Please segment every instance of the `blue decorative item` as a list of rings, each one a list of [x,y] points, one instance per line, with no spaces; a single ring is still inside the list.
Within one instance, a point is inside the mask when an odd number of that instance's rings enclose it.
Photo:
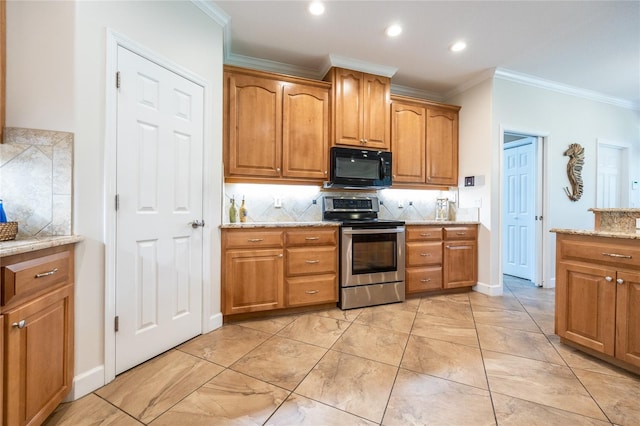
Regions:
[[[3,206],[3,202],[1,198],[0,200],[0,223],[6,223],[7,221],[6,215]]]

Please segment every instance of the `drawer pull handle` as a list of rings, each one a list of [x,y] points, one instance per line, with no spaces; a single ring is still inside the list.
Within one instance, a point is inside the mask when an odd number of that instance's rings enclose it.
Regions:
[[[602,255],[605,256],[617,258],[628,259],[632,259],[632,256],[630,255],[625,255],[613,253],[607,253],[603,252]]]
[[[466,235],[466,232],[456,232],[456,235],[461,235],[459,236]]]
[[[309,264],[316,264],[320,262],[319,260],[306,260],[306,263]]]
[[[430,253],[421,253],[419,254],[423,257],[430,257],[433,255]]]
[[[315,294],[319,293],[319,290],[308,290],[304,292],[307,294]]]
[[[40,278],[49,276],[53,275],[58,272],[58,268],[55,268],[47,272],[45,272],[39,273],[35,275],[35,278]]]
[[[421,233],[420,236],[424,237],[428,237],[432,235],[429,233]]]
[[[11,325],[14,327],[19,329],[23,329],[26,325],[26,321],[24,320],[20,320],[19,322],[15,322]]]
[[[319,237],[305,237],[305,240],[312,241],[319,240]]]
[[[608,276],[606,276],[605,279],[607,282],[611,282],[613,279],[612,277]]]
[[[254,239],[249,239],[246,241],[253,243],[261,242],[264,240],[261,238],[252,238]]]
[[[427,283],[431,281],[431,279],[429,278],[427,279],[421,279],[420,281],[423,283]]]
[[[624,280],[620,278],[619,278],[615,281],[619,284],[622,285],[624,282]]]

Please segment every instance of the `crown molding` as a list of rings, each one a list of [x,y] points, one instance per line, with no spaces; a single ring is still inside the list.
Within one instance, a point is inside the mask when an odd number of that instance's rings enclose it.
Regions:
[[[191,0],[191,2],[222,27],[226,27],[230,23],[231,19],[229,15],[223,10],[213,2],[209,0]]]
[[[397,72],[398,68],[363,61],[351,58],[349,58],[333,54],[329,54],[328,60],[331,67],[338,67],[367,73],[390,78]]]
[[[225,55],[224,64],[271,72],[295,76],[312,79],[321,80],[324,74],[322,74],[316,69],[307,68],[269,60],[230,53]]]
[[[564,84],[505,69],[496,67],[494,77],[500,79],[514,82],[557,92],[590,100],[610,104],[619,107],[632,110],[640,110],[640,106],[638,103],[624,99],[616,98],[604,95],[598,92]]]
[[[391,92],[392,94],[405,96],[434,101],[443,102],[445,98],[441,94],[411,87],[394,84],[392,82],[391,87]]]
[[[443,97],[444,100],[449,99],[460,94],[481,83],[489,79],[493,79],[495,74],[495,68],[494,68],[484,70],[474,77],[458,86],[446,93]]]

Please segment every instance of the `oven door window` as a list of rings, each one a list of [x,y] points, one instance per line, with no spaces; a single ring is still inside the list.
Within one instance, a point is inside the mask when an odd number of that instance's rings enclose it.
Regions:
[[[353,235],[352,246],[352,275],[367,274],[385,272],[392,272],[397,270],[397,234],[393,233],[391,234],[379,234]]]

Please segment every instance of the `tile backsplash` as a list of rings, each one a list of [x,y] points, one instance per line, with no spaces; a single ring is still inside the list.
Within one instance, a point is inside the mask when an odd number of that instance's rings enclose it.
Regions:
[[[383,219],[394,219],[408,221],[433,220],[435,216],[436,199],[441,197],[453,200],[458,196],[456,187],[450,191],[387,189],[376,191],[324,191],[318,186],[243,184],[234,184],[228,183],[224,185],[223,223],[229,223],[229,214],[230,200],[235,197],[237,210],[239,210],[243,196],[248,210],[248,222],[313,222],[322,220],[322,199],[324,195],[337,195],[354,196],[377,195],[381,203],[379,217]],[[458,209],[457,204],[450,200],[449,220],[478,220],[477,209]],[[279,201],[280,207],[276,207]]]
[[[4,128],[4,143],[0,145],[0,195],[9,221],[17,221],[19,229],[18,238],[71,235],[72,231],[73,179],[73,133],[17,128]]]

